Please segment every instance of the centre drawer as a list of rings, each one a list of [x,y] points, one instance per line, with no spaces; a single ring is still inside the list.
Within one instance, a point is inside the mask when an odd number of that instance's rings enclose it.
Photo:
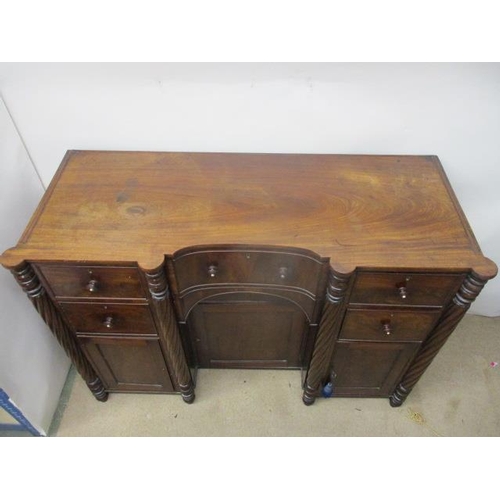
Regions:
[[[155,324],[150,311],[148,305],[134,304],[114,304],[110,303],[102,304],[98,303],[68,302],[61,302],[60,304],[65,313],[67,318],[77,332],[83,333],[85,332],[110,334],[111,333],[127,333],[156,334]]]
[[[137,269],[132,267],[51,265],[38,265],[38,267],[49,284],[55,296],[59,298],[93,298],[97,299],[108,298],[127,298],[131,299],[146,298]]]
[[[340,340],[361,340],[384,341],[423,341],[438,320],[441,314],[441,310],[427,311],[397,311],[393,309],[353,309],[347,311],[339,336]]]
[[[257,251],[251,250],[247,251],[202,251],[185,254],[175,258],[174,263],[178,285],[181,293],[191,288],[202,285],[241,284],[258,284],[282,286],[287,286],[302,289],[316,295],[323,265],[321,261],[305,255],[285,252]]]
[[[457,274],[392,273],[361,272],[357,275],[350,300],[350,304],[370,304],[436,306],[444,306],[452,295],[460,286],[463,280],[463,275]]]

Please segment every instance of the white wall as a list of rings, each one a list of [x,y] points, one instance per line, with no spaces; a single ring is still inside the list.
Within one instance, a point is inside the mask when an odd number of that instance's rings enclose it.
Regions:
[[[320,153],[437,154],[441,160],[484,253],[500,264],[500,197],[497,190],[500,185],[500,64],[144,64],[0,64],[0,89],[45,184],[49,182],[67,149],[100,149]],[[500,314],[500,278],[490,282],[473,307],[472,312],[494,316]]]
[[[69,360],[45,324],[8,271],[0,269],[0,385],[26,417],[41,433],[47,433],[69,368]],[[9,116],[3,102],[0,97],[0,246],[2,250],[15,245],[22,232],[43,194],[43,187]]]

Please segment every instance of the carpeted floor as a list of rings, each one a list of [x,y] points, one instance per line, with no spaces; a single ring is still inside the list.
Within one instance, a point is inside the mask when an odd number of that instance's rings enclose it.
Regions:
[[[56,436],[500,436],[500,363],[500,329],[500,318],[494,319],[467,315],[421,379],[401,408],[391,408],[387,399],[318,399],[312,407],[306,407],[301,401],[300,373],[295,371],[199,370],[195,403],[187,406],[178,395],[111,394],[107,403],[98,403],[88,390],[79,375],[71,372],[49,435]]]

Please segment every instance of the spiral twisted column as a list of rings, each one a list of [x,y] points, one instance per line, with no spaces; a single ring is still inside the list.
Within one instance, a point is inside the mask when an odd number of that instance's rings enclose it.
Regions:
[[[159,331],[160,339],[164,347],[164,353],[182,397],[186,403],[191,403],[195,400],[194,386],[183,348],[177,323],[174,310],[169,298],[169,290],[164,265],[162,265],[153,270],[144,272],[152,299],[151,304],[151,309],[156,321]]]
[[[327,377],[333,353],[336,338],[345,306],[345,297],[349,286],[350,280],[354,273],[342,274],[332,269],[330,269],[326,295],[318,332],[306,380],[303,396],[303,402],[307,405],[312,405],[319,393],[322,381]]]
[[[473,272],[466,277],[459,290],[449,305],[444,312],[442,318],[423,345],[412,363],[403,377],[401,382],[390,397],[390,402],[391,406],[396,407],[401,406],[422,375],[431,363],[439,351],[461,320],[472,303],[477,297],[487,282]]]
[[[28,297],[38,312],[50,329],[71,360],[76,369],[84,380],[96,399],[103,402],[107,400],[108,395],[103,384],[79,346],[75,336],[73,332],[51,300],[31,265],[27,263],[23,264],[11,270],[16,280]]]

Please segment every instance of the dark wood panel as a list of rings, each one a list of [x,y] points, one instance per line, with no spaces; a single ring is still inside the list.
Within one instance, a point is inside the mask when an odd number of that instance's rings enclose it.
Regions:
[[[145,298],[145,293],[143,289],[137,268],[128,267],[76,266],[54,265],[45,264],[37,266],[47,281],[56,297],[81,298]]]
[[[465,277],[461,274],[435,274],[359,272],[350,299],[351,304],[379,304],[402,305],[444,306],[452,294],[456,292]]]
[[[193,153],[92,151],[71,151],[66,156],[58,172],[23,235],[20,245],[5,252],[0,259],[3,265],[12,268],[24,261],[32,262],[51,261],[104,262],[108,261],[137,262],[143,269],[152,269],[161,264],[165,255],[173,255],[180,249],[196,246],[210,246],[223,243],[308,249],[318,255],[331,258],[332,266],[340,272],[348,273],[356,268],[405,269],[473,270],[485,279],[493,277],[497,271],[495,264],[483,257],[436,156]]]
[[[364,309],[354,309],[347,311],[339,337],[341,339],[378,341],[420,341],[424,340],[438,320],[441,314],[441,310],[429,311],[399,311],[392,309],[378,309],[374,310]]]
[[[152,316],[147,304],[118,304],[108,303],[104,304],[96,303],[68,302],[60,302],[61,306],[70,322],[77,332],[88,332],[109,334],[110,333],[134,333],[155,334],[156,330]]]
[[[316,294],[323,263],[312,257],[284,251],[266,251],[249,248],[245,251],[225,250],[193,250],[187,253],[181,252],[175,256],[174,263],[180,292],[195,286],[203,285],[248,283],[295,287],[306,290],[312,294]]]
[[[177,299],[181,318],[186,318],[193,307],[198,303],[204,301],[222,301],[237,297],[244,297],[252,301],[257,300],[262,302],[276,300],[282,300],[288,302],[298,308],[302,309],[310,322],[316,321],[319,313],[317,309],[317,301],[312,296],[301,291],[281,288],[261,287],[252,287],[241,285],[216,285],[191,290]]]
[[[385,343],[365,342],[338,342],[335,348],[332,365],[333,370],[336,375],[334,379],[334,396],[360,396],[364,397],[373,396],[390,396],[403,374],[405,369],[414,357],[420,346],[418,343],[405,343],[389,342]]]
[[[229,302],[223,303],[202,303],[195,307],[188,321],[191,338],[199,366],[203,368],[217,367],[232,368],[300,368],[302,351],[308,329],[303,313],[292,306],[270,302]]]
[[[213,287],[258,287],[289,293],[302,294],[301,308],[287,303],[208,303],[206,295],[190,319],[203,335],[192,356],[201,355],[206,365],[300,367],[302,352],[312,352],[304,402],[310,405],[324,379],[334,352],[342,367],[347,394],[352,387],[355,394],[384,394],[398,371],[430,327],[428,309],[444,310],[442,323],[428,336],[393,400],[407,394],[461,316],[455,309],[468,307],[469,287],[475,290],[498,272],[495,264],[483,256],[436,156],[311,155],[69,151],[17,246],[1,254],[0,263],[18,274],[19,283],[75,360],[86,360],[76,343],[67,318],[77,331],[88,331],[104,340],[110,332],[129,338],[138,333],[151,342],[158,326],[162,350],[186,402],[194,396],[177,326],[188,301],[202,298],[194,293]],[[344,335],[357,339],[335,351],[335,344],[349,300],[351,309],[417,309],[426,314],[388,323],[384,319],[368,314],[356,320],[356,328],[345,325]],[[324,275],[320,270],[328,258],[334,271],[329,282],[317,342],[313,347],[304,332],[325,298]],[[89,279],[92,262],[107,267],[137,267],[138,275],[119,275],[100,269],[99,279]],[[369,341],[375,325],[394,328],[396,342]],[[103,391],[89,364],[80,363],[89,386],[99,396]],[[117,355],[114,371],[123,379],[127,378],[120,370],[133,359],[143,364],[139,353],[125,362]],[[169,284],[159,270],[168,256]],[[174,315],[166,296],[173,297],[178,317]],[[470,271],[470,276],[457,291],[463,276]],[[140,282],[149,284],[149,290],[139,290]],[[302,311],[311,310],[315,306],[307,321]],[[100,351],[103,360],[114,354]],[[137,306],[147,300],[151,308]],[[63,266],[55,271],[49,265]],[[57,302],[52,303],[52,288]]]
[[[87,336],[78,336],[80,344],[109,391],[124,392],[175,392],[159,345],[158,340],[138,338],[99,337]]]

